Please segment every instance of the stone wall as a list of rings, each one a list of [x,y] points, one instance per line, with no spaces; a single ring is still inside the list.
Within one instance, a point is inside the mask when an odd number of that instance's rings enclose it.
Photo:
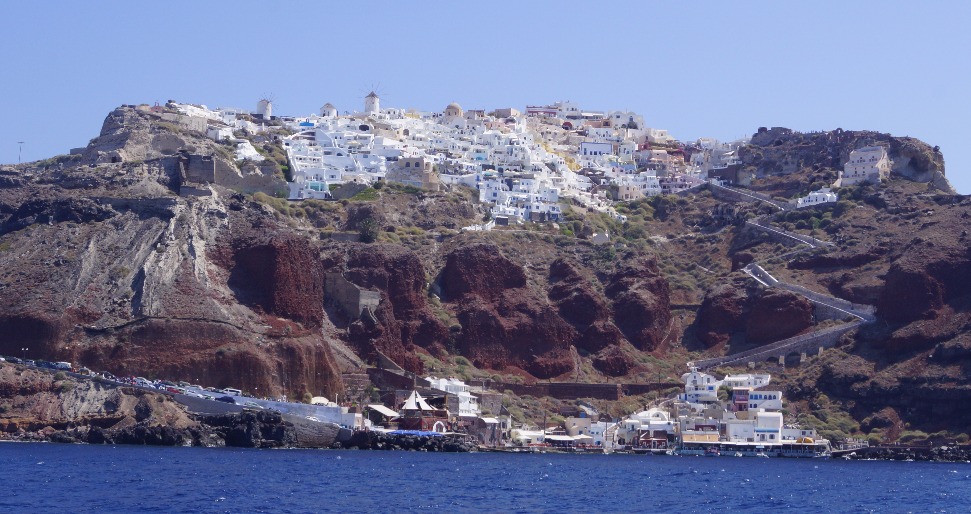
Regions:
[[[363,289],[345,279],[341,273],[327,273],[325,280],[325,294],[328,299],[336,303],[346,315],[352,318],[359,318],[366,309],[375,312],[380,302],[380,292]]]

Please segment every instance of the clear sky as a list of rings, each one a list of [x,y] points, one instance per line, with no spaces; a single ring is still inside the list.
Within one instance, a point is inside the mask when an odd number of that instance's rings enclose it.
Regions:
[[[785,126],[796,130],[867,129],[920,138],[944,151],[947,177],[960,193],[971,194],[971,25],[971,2],[834,1],[666,2],[633,1],[337,2],[198,1],[134,2],[55,2],[19,0],[3,3],[0,33],[0,88],[6,113],[0,126],[0,163],[16,163],[21,140],[24,162],[62,154],[96,136],[107,113],[119,104],[174,101],[254,109],[262,95],[274,98],[274,114],[307,115],[329,101],[342,111],[362,109],[363,98],[373,87],[382,97],[382,105],[438,110],[454,100],[466,108],[491,108],[571,100],[590,110],[629,109],[643,115],[647,123],[685,141],[705,136],[728,140],[752,133],[760,126]]]

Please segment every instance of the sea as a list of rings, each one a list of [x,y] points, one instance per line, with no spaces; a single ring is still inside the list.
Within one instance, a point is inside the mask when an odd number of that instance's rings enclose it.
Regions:
[[[115,513],[161,512],[165,513],[440,512],[652,512],[886,512],[971,512],[971,463],[944,463],[615,455],[390,452],[384,451],[223,449],[23,443],[0,443],[0,513],[84,512]]]

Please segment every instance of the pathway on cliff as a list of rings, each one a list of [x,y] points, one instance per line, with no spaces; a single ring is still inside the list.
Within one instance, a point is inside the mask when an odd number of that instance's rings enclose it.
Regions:
[[[853,318],[851,322],[795,336],[747,351],[716,358],[700,360],[691,364],[701,369],[705,369],[720,365],[762,361],[777,357],[781,359],[792,353],[807,353],[813,350],[821,350],[835,345],[843,334],[865,323],[869,323],[875,320],[875,308],[869,305],[855,304],[843,299],[813,291],[805,287],[780,281],[771,275],[759,264],[752,262],[742,270],[763,286],[780,288],[803,296],[818,308],[829,309],[831,315],[839,316],[843,315],[844,319]],[[835,247],[833,243],[791,232],[779,227],[771,226],[767,217],[763,216],[747,222],[747,226],[771,233],[779,237],[785,237],[807,247],[786,254],[791,255],[823,247]],[[730,192],[743,201],[757,201],[771,204],[783,211],[788,209],[772,199],[757,193],[748,193],[731,187],[711,185]]]

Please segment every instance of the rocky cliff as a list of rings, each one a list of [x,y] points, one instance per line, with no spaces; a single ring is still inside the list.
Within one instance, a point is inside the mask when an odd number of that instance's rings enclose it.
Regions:
[[[970,201],[949,192],[940,153],[919,141],[868,132],[795,133],[782,129],[761,130],[740,155],[754,176],[752,188],[785,198],[830,180],[852,148],[880,141],[888,145],[895,163],[893,181],[878,187],[844,188],[837,204],[778,214],[768,207],[725,199],[703,189],[686,196],[661,196],[620,205],[628,221],[570,207],[559,224],[533,224],[481,234],[456,230],[481,221],[484,208],[463,188],[433,193],[390,186],[357,191],[338,202],[288,202],[272,197],[280,176],[236,162],[228,148],[144,108],[122,107],[110,114],[100,135],[80,154],[0,169],[0,334],[0,353],[72,361],[95,369],[242,388],[259,394],[334,395],[344,392],[341,375],[383,355],[415,374],[437,369],[530,382],[540,379],[600,382],[619,376],[631,383],[651,381],[688,361],[764,345],[811,329],[814,308],[804,297],[787,291],[761,289],[737,269],[758,260],[777,277],[805,288],[876,307],[878,322],[849,334],[835,352],[859,364],[843,370],[823,357],[800,368],[798,376],[773,368],[795,397],[807,402],[822,391],[862,422],[891,407],[903,424],[938,426],[945,400],[917,404],[922,394],[957,402],[968,400],[969,247]],[[326,291],[328,272],[380,297],[377,307],[360,315],[340,309]],[[798,245],[744,225],[754,215],[787,230],[831,240],[834,246],[802,252]],[[609,232],[610,243],[594,244],[586,235]],[[366,230],[375,243],[351,241]],[[735,215],[721,216],[725,203]]]
[[[805,191],[827,186],[833,182],[849,157],[850,152],[861,147],[881,144],[887,146],[889,156],[893,162],[892,174],[917,182],[929,183],[939,190],[954,193],[944,174],[944,159],[939,149],[914,138],[893,136],[888,134],[869,131],[848,131],[841,129],[823,132],[803,133],[780,127],[768,129],[762,127],[752,136],[750,144],[740,149],[739,154],[743,166],[754,173],[756,178],[753,188],[773,193],[787,198]]]

